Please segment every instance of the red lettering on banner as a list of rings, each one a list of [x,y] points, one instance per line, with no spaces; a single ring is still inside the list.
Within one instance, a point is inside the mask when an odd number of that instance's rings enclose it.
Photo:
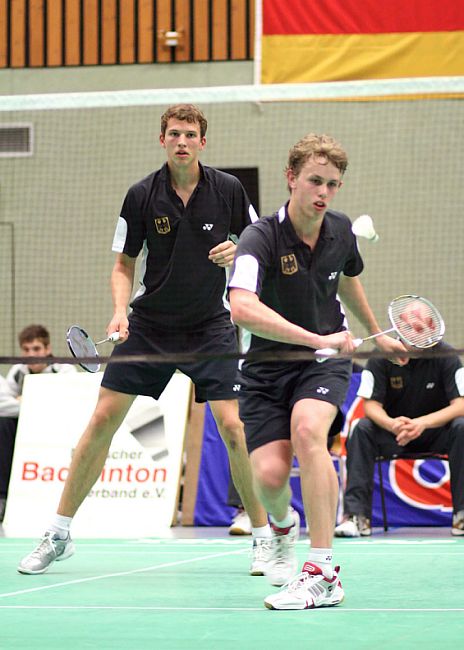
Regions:
[[[167,472],[166,468],[151,468],[143,467],[135,469],[131,464],[124,467],[103,468],[100,477],[100,481],[104,483],[121,482],[146,482],[151,480],[153,482],[166,482],[167,478]],[[39,463],[31,461],[27,461],[23,463],[21,479],[24,481],[37,481],[50,482],[57,480],[61,482],[65,481],[69,472],[69,467],[54,467],[50,466],[40,467]]]
[[[36,480],[38,476],[38,464],[34,462],[24,462],[23,465],[22,480],[27,481]]]
[[[58,480],[62,482],[66,481],[67,476],[69,472],[69,468],[67,467],[63,467],[58,470],[57,475]]]

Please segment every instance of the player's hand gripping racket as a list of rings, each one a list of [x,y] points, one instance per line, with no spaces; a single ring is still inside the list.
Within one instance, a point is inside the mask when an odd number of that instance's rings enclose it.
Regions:
[[[366,341],[391,332],[396,332],[403,343],[410,347],[418,349],[424,349],[432,347],[442,340],[445,332],[445,326],[442,316],[435,306],[425,298],[414,295],[402,295],[392,300],[389,305],[388,314],[392,327],[388,329],[365,338],[354,339],[354,344],[356,348]],[[340,351],[333,348],[317,349],[314,354],[325,356],[333,356]]]
[[[120,337],[119,332],[115,332],[108,337],[98,342],[94,342],[84,329],[77,325],[73,325],[68,330],[66,336],[67,343],[70,350],[74,357],[78,359],[85,358],[95,358],[96,362],[82,361],[78,364],[85,370],[94,373],[100,370],[101,365],[97,360],[99,356],[96,347],[101,344],[107,342],[116,342]]]

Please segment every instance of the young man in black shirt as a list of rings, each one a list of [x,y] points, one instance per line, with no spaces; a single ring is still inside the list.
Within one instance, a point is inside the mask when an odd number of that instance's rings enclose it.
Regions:
[[[114,313],[107,329],[108,335],[119,331],[121,343],[114,348],[113,356],[126,355],[193,353],[223,354],[237,351],[236,334],[223,300],[227,267],[233,262],[238,236],[257,216],[239,180],[235,177],[199,163],[199,154],[205,148],[207,120],[196,106],[180,104],[169,108],[161,118],[160,144],[166,151],[167,161],[162,167],[131,187],[125,198],[113,241],[113,249],[117,255],[111,278]],[[18,571],[28,574],[43,573],[53,561],[67,559],[74,551],[69,532],[71,520],[101,472],[114,434],[124,418],[136,395],[148,395],[158,399],[177,368],[189,376],[194,381],[197,402],[208,401],[220,433],[227,447],[233,480],[253,523],[254,553],[250,573],[260,575],[271,535],[266,513],[253,492],[250,466],[243,428],[238,412],[237,395],[237,361],[211,360],[185,364],[113,363],[108,365],[104,374],[95,411],[75,451],[56,516],[38,547],[20,562]],[[143,256],[140,287],[131,303],[132,313],[127,315],[133,287],[136,261],[141,251]]]
[[[335,528],[336,537],[350,537],[369,536],[371,532],[372,493],[375,458],[379,455],[391,456],[419,452],[429,452],[448,455],[453,506],[453,519],[451,533],[458,536],[464,535],[464,369],[458,356],[449,354],[453,348],[442,342],[434,350],[438,353],[443,352],[448,354],[430,358],[412,358],[400,367],[384,359],[370,359],[362,373],[358,395],[364,398],[365,417],[360,420],[350,433],[347,442],[347,480],[344,498],[344,521]]]
[[[286,176],[291,200],[277,212],[249,226],[240,238],[229,288],[233,322],[252,332],[250,350],[269,353],[270,359],[276,351],[314,350],[331,347],[349,355],[355,348],[338,296],[342,298],[371,334],[381,331],[369,306],[359,278],[363,265],[348,217],[328,208],[342,184],[347,164],[346,152],[330,136],[309,134],[290,150]],[[341,430],[338,415],[349,385],[352,364],[350,359],[329,358],[321,363],[311,360],[297,363],[281,361],[243,363],[239,400],[241,417],[244,423],[255,482],[261,500],[270,514],[273,531],[273,553],[265,572],[273,585],[285,585],[281,591],[266,598],[265,605],[273,609],[303,609],[338,604],[344,596],[337,570],[332,567],[332,542],[338,494],[337,478],[328,449],[328,436]],[[302,572],[292,579],[297,567],[294,545],[298,536],[299,520],[289,506],[291,493],[288,482],[294,453],[298,458],[305,511],[311,530],[311,550]],[[375,339],[377,346],[387,354],[399,355],[405,348],[398,342],[384,335]]]

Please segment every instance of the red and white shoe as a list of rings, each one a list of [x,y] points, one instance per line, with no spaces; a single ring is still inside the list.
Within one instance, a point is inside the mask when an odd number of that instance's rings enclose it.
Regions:
[[[335,568],[333,577],[330,581],[323,575],[321,569],[316,565],[310,562],[306,562],[303,567],[302,572],[289,581],[280,591],[265,598],[264,603],[267,608],[278,610],[297,610],[310,609],[337,605],[343,601],[344,597],[344,592],[338,575],[340,567]]]

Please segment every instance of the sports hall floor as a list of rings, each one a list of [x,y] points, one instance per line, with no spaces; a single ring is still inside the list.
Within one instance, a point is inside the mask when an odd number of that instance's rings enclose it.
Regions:
[[[47,574],[35,576],[20,575],[16,570],[18,559],[31,550],[36,540],[4,538],[0,527],[0,650],[40,649],[157,650],[252,650],[341,648],[345,649],[409,649],[444,650],[464,647],[464,538],[452,538],[448,528],[419,528],[379,530],[369,539],[334,539],[335,559],[341,566],[341,576],[346,595],[345,601],[339,607],[302,611],[270,611],[263,607],[263,598],[274,590],[263,577],[248,576],[250,538],[229,537],[226,528],[172,528],[168,537],[125,540],[77,540],[77,553],[68,560],[53,565]],[[308,541],[302,536],[298,545],[299,559],[304,561]]]

